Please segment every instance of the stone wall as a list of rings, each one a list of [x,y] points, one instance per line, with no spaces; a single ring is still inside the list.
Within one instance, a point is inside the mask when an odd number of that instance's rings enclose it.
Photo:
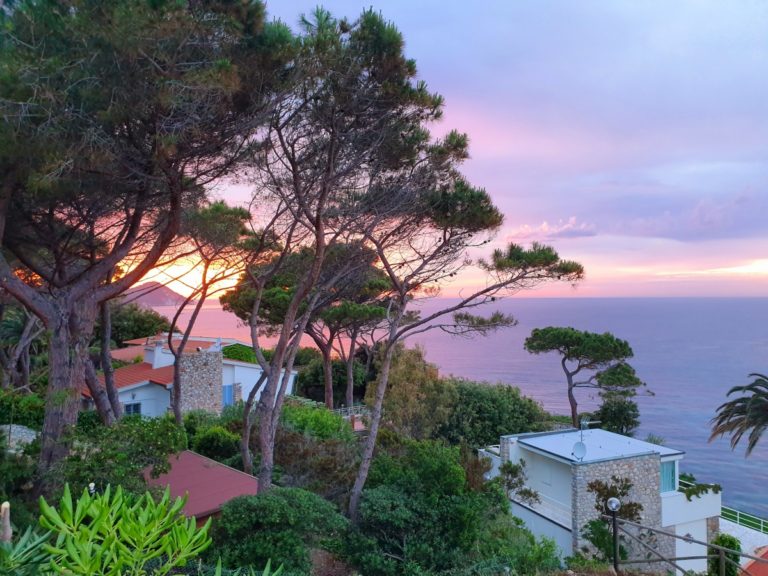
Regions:
[[[187,353],[180,358],[181,396],[181,412],[187,412],[193,410],[203,410],[219,414],[222,409],[222,364],[223,356],[221,351],[203,351]]]
[[[707,535],[706,542],[711,543],[714,539],[720,532],[720,516],[714,516],[706,519]]]
[[[596,479],[610,484],[612,476],[629,479],[633,486],[627,500],[640,503],[643,507],[639,524],[661,529],[660,462],[659,454],[644,455],[594,463],[576,463],[572,465],[572,531],[574,552],[589,544],[581,535],[583,527],[591,520],[598,518],[599,514],[595,507],[595,494],[587,490],[588,484]],[[662,536],[648,537],[648,542],[660,553],[667,557],[673,557],[675,549],[674,539]],[[649,553],[638,544],[625,544],[631,559],[645,558]],[[655,569],[660,565],[656,564]]]

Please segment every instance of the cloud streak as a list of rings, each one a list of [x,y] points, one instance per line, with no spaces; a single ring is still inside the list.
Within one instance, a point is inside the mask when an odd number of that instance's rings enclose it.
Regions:
[[[550,240],[566,238],[575,238],[597,236],[597,230],[594,224],[583,222],[578,222],[576,217],[573,216],[564,221],[561,219],[555,224],[549,224],[546,220],[540,225],[535,227],[524,225],[512,231],[507,237],[507,241],[540,240]]]

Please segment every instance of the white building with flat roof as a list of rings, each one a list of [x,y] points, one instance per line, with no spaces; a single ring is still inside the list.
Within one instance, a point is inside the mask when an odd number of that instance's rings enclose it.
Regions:
[[[531,504],[511,499],[511,511],[523,520],[533,533],[554,539],[563,557],[572,555],[588,544],[582,535],[583,526],[598,516],[595,494],[588,490],[588,484],[596,479],[611,484],[612,477],[628,479],[633,485],[628,500],[642,504],[641,524],[708,542],[717,531],[721,504],[720,494],[708,493],[688,500],[685,494],[678,491],[679,464],[683,457],[683,452],[599,429],[571,430],[502,436],[500,445],[481,451],[493,461],[492,475],[497,475],[499,466],[504,462],[525,462],[526,486],[539,493],[540,503]],[[659,537],[657,544],[658,551],[668,557],[706,556],[706,547],[670,537]],[[706,571],[706,559],[679,562],[684,569],[700,572]]]

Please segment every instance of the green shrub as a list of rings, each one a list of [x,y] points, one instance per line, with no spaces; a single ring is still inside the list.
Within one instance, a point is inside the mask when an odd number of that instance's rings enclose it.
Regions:
[[[322,406],[315,406],[289,401],[284,404],[281,416],[281,421],[283,425],[295,431],[304,433],[322,439],[336,438],[343,440],[354,440],[355,436],[350,423],[339,415]]]
[[[308,573],[310,569],[310,549],[317,548],[335,550],[340,547],[340,536],[347,527],[347,520],[340,515],[333,505],[316,495],[301,489],[276,487],[263,494],[235,498],[223,506],[221,515],[215,523],[212,536],[214,544],[209,554],[212,558],[219,556],[226,567],[251,567],[262,568],[271,559],[274,565],[283,565],[285,570]]]
[[[547,414],[535,400],[523,396],[518,388],[501,384],[493,385],[462,380],[455,380],[457,396],[453,409],[448,418],[437,430],[437,436],[455,445],[463,441],[476,448],[498,443],[501,435],[542,430],[548,418]]]
[[[184,429],[177,426],[172,418],[166,416],[158,418],[143,418],[139,416],[128,416],[108,427],[102,425],[88,431],[75,430],[72,439],[72,451],[59,467],[51,472],[50,482],[68,482],[79,490],[93,481],[101,491],[108,485],[119,485],[129,491],[141,494],[147,489],[144,474],[145,468],[151,468],[157,475],[168,470],[168,456],[186,448],[187,444]]]
[[[372,466],[367,487],[364,492],[360,508],[359,532],[349,535],[346,551],[351,562],[366,576],[394,576],[402,574],[494,574],[493,569],[511,565],[519,574],[532,573],[559,566],[555,545],[549,541],[538,541],[517,521],[509,514],[506,496],[497,481],[476,485],[468,479],[459,448],[444,445],[434,441],[397,441],[391,438],[388,447],[381,446]]]
[[[725,565],[725,576],[736,576],[740,573],[739,566],[741,547],[741,542],[737,537],[724,533],[719,533],[711,542],[711,544],[724,547],[734,551],[732,552],[726,552],[725,555],[726,560]],[[720,570],[719,550],[713,548],[709,548],[708,554],[715,556],[708,559],[708,572],[709,576],[719,576]]]
[[[190,444],[193,444],[196,436],[205,429],[215,425],[218,421],[218,416],[214,413],[203,410],[193,410],[184,414],[183,419],[183,424]]]
[[[195,438],[192,446],[194,451],[207,457],[217,461],[223,461],[233,457],[239,453],[240,445],[240,440],[239,436],[220,426],[216,425],[199,432]]]
[[[0,391],[0,424],[9,424],[11,423],[21,425],[37,430],[41,430],[43,422],[45,409],[45,399],[36,394],[22,394],[4,391]]]
[[[301,395],[314,400],[323,402],[325,397],[325,390],[324,371],[322,358],[314,358],[302,367],[297,364],[300,368],[297,381],[297,387]],[[346,365],[343,361],[336,359],[332,361],[332,375],[334,399],[334,405],[339,405],[345,401],[347,382],[347,370]],[[361,398],[365,392],[365,367],[358,362],[354,362],[354,394],[356,398]]]
[[[223,357],[229,359],[244,362],[253,363],[257,363],[256,355],[251,347],[241,344],[236,343],[222,348]]]
[[[0,542],[0,576],[36,576],[41,574],[43,568],[47,566],[50,561],[50,556],[43,550],[48,538],[47,534],[39,535],[34,533],[30,527],[25,532],[14,542]]]

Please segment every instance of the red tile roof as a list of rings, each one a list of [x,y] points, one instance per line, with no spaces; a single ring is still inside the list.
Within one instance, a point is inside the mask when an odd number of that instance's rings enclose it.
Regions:
[[[768,547],[766,547],[764,551],[758,551],[757,555],[767,561],[765,563],[754,560],[748,564],[745,568],[747,573],[751,576],[768,576]]]
[[[172,384],[173,380],[173,366],[167,366],[159,368],[152,368],[151,364],[142,361],[142,363],[132,364],[118,369],[114,371],[114,379],[116,388],[122,388],[137,384],[148,382],[164,386]],[[90,398],[90,393],[86,387],[83,387],[83,394]],[[104,379],[103,375],[99,375],[99,380],[103,385]]]
[[[130,347],[115,349],[110,351],[112,359],[129,362],[138,357],[143,359],[145,351],[145,346],[128,346]]]
[[[223,504],[236,497],[244,495],[255,495],[259,491],[257,478],[188,450],[170,457],[169,461],[171,468],[169,472],[154,479],[148,477],[148,471],[144,471],[149,486],[169,487],[172,498],[189,495],[183,511],[186,516],[193,516],[199,520],[220,511]]]

